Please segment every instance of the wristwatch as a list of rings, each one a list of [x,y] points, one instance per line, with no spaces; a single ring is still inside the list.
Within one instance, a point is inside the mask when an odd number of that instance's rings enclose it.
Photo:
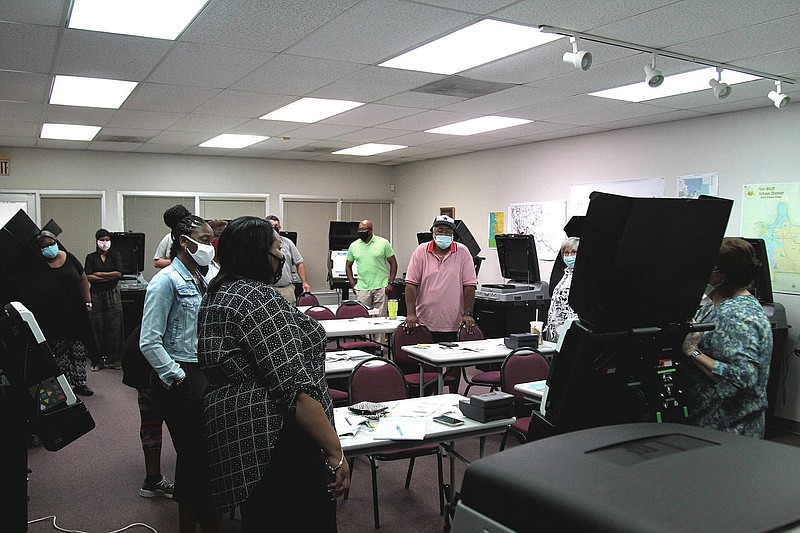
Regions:
[[[690,357],[694,359],[695,358],[700,355],[701,355],[702,351],[701,353],[698,349],[694,349],[687,355]]]

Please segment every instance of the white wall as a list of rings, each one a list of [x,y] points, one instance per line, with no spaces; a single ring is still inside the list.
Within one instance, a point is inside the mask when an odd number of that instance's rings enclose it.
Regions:
[[[379,199],[391,199],[390,187],[392,168],[369,165],[258,159],[231,157],[194,156],[19,148],[0,148],[0,151],[11,155],[11,176],[0,181],[0,191],[37,190],[106,190],[106,228],[112,231],[120,231],[117,198],[117,191],[169,191],[195,193],[249,193],[270,194],[270,212],[278,213],[281,194],[313,196]]]
[[[416,242],[415,233],[428,229],[440,206],[455,206],[457,218],[462,219],[478,241],[486,258],[482,266],[479,281],[483,283],[501,282],[496,252],[488,249],[488,211],[505,211],[509,203],[570,199],[570,184],[665,177],[667,197],[676,195],[676,176],[710,172],[719,172],[719,196],[735,200],[726,235],[740,235],[742,186],[746,184],[800,181],[800,104],[793,104],[780,111],[772,107],[530,144],[404,165],[395,170],[395,248],[402,273]],[[800,360],[793,356],[789,358],[786,405],[776,405],[776,416],[800,422]],[[786,307],[789,324],[800,328],[800,296],[776,294],[776,300]],[[797,334],[790,329],[787,352],[795,345]],[[542,263],[542,278],[549,278],[549,263]]]

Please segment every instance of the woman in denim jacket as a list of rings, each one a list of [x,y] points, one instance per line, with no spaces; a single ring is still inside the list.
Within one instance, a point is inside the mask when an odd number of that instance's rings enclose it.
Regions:
[[[174,493],[173,499],[178,502],[180,533],[194,532],[198,523],[204,533],[222,532],[221,513],[215,511],[211,495],[208,454],[204,424],[202,395],[208,383],[197,361],[197,313],[208,282],[198,270],[198,266],[207,266],[214,257],[213,231],[203,219],[194,215],[186,215],[172,229],[173,244],[170,253],[172,263],[156,274],[148,284],[144,305],[140,343],[141,351],[155,371],[151,380],[151,390],[155,401],[163,414],[177,453]]]

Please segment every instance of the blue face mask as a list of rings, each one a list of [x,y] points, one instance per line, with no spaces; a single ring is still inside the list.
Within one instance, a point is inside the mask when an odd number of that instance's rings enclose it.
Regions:
[[[58,253],[58,244],[54,244],[47,247],[41,249],[41,252],[44,257],[48,259],[51,259],[56,257]]]
[[[453,237],[449,235],[434,235],[434,241],[437,247],[444,250],[450,247],[452,243]]]
[[[574,256],[563,256],[563,259],[566,266],[570,268],[574,268],[576,257],[576,256],[572,255]]]

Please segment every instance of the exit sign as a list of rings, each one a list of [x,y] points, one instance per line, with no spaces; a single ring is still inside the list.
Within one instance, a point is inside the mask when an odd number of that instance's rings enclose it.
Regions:
[[[10,174],[10,164],[9,160],[1,159],[0,160],[0,176],[9,176]]]

